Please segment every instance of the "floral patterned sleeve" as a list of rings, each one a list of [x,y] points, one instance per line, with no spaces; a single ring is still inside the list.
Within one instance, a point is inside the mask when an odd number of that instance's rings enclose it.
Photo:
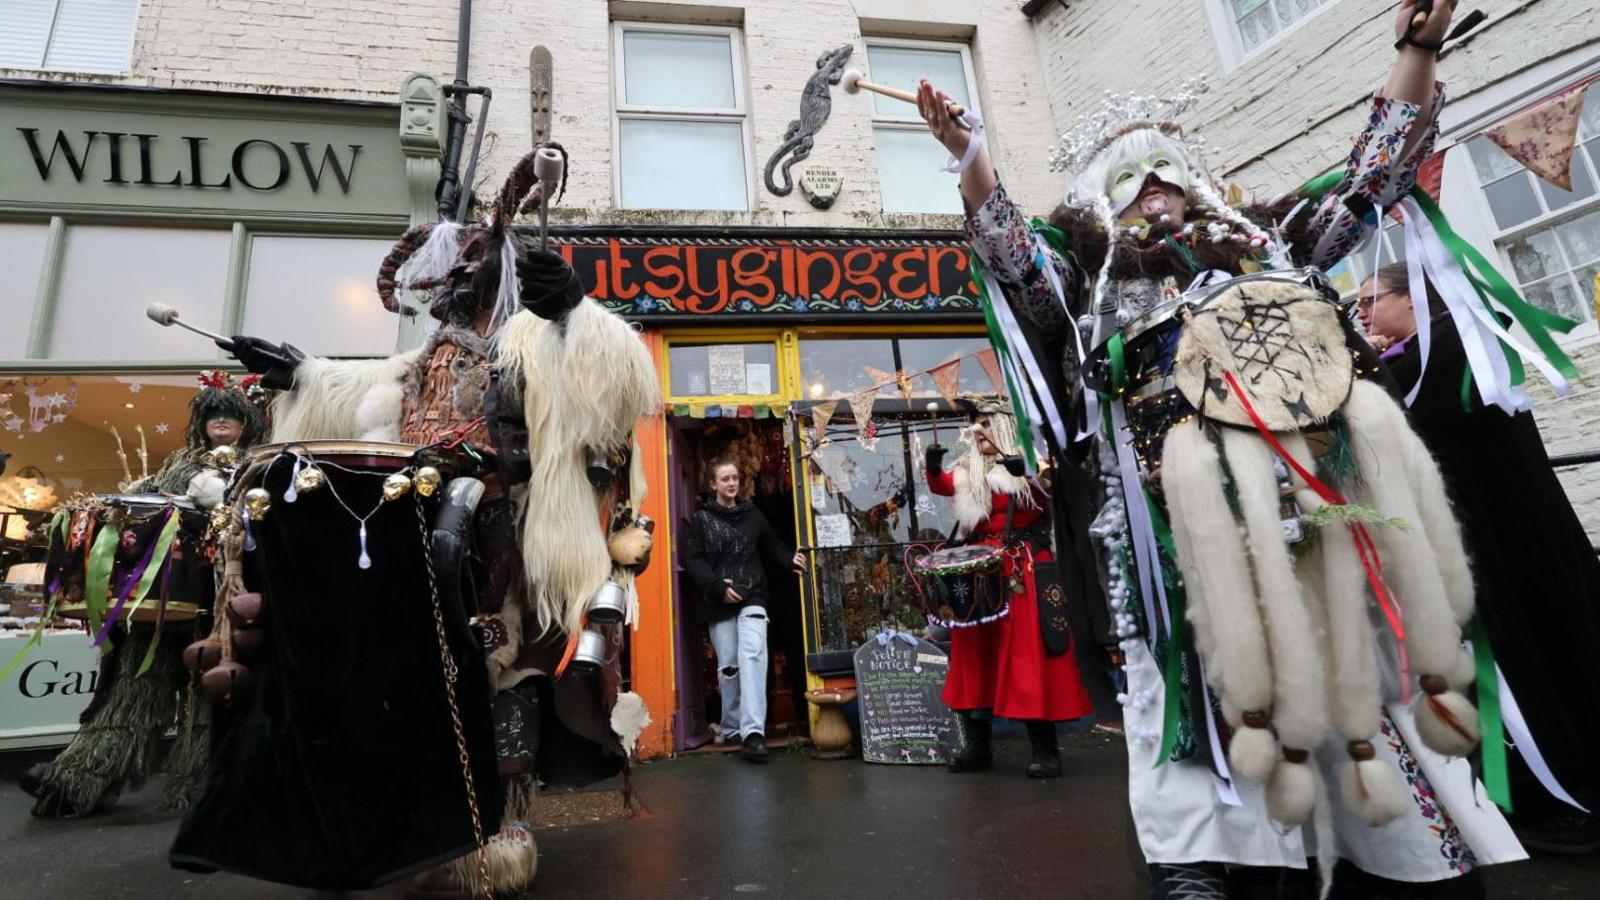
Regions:
[[[1299,249],[1307,262],[1323,269],[1338,263],[1362,243],[1376,224],[1375,210],[1388,210],[1413,189],[1422,163],[1431,155],[1438,131],[1438,114],[1444,103],[1444,85],[1436,82],[1432,106],[1433,116],[1428,122],[1419,121],[1420,106],[1379,96],[1373,98],[1367,126],[1357,139],[1348,158],[1344,179],[1318,202],[1309,224],[1309,241]],[[1417,127],[1428,130],[1404,159],[1397,156]]]
[[[1071,266],[1043,241],[1035,241],[1023,214],[1011,200],[1001,182],[977,210],[966,219],[966,229],[971,245],[986,269],[996,277],[1019,318],[1047,333],[1055,333],[1067,323],[1068,316],[1044,272],[1043,266],[1053,266],[1061,278],[1063,289],[1071,294],[1076,276]]]

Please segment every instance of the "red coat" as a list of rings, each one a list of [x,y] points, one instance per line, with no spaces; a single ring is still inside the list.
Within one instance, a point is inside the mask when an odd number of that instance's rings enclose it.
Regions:
[[[1050,547],[1029,543],[1006,555],[1004,571],[1008,581],[1016,574],[1022,577],[1024,592],[1011,594],[1008,615],[986,624],[952,629],[950,665],[943,696],[944,703],[956,710],[992,710],[995,716],[1025,720],[1065,721],[1091,715],[1093,705],[1082,683],[1071,652],[1051,656],[1044,647],[1032,565],[1052,561]],[[974,528],[971,538],[986,543],[1001,544],[1009,495],[994,492],[990,516]],[[1013,512],[1011,525],[1014,532],[1035,524],[1048,513],[1049,497],[1034,485],[1031,509],[1018,502]],[[935,494],[953,497],[956,485],[950,472],[928,473],[928,485]]]

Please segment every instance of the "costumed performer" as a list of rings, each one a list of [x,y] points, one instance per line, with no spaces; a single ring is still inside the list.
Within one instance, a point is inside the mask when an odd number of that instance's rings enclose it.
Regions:
[[[1322,269],[1341,260],[1410,189],[1432,146],[1443,93],[1433,73],[1456,3],[1436,3],[1418,28],[1416,0],[1397,8],[1398,60],[1336,182],[1261,206],[1231,206],[1201,163],[1198,146],[1177,122],[1196,99],[1192,90],[1173,100],[1115,95],[1064,137],[1054,162],[1070,175],[1067,200],[1043,227],[1030,226],[943,95],[924,82],[918,94],[923,118],[958,161],[971,238],[1017,403],[1054,455],[1086,467],[1056,480],[1102,478],[1106,502],[1085,533],[1057,537],[1064,543],[1096,542],[1127,681],[1124,696],[1132,817],[1158,896],[1224,897],[1231,866],[1306,868],[1314,848],[1326,891],[1339,857],[1374,875],[1406,882],[1476,881],[1476,866],[1524,858],[1523,852],[1463,757],[1477,745],[1479,718],[1467,697],[1475,667],[1460,642],[1472,615],[1472,580],[1436,467],[1384,387],[1374,353],[1337,313]],[[1374,598],[1383,611],[1380,628],[1367,619]]]
[[[944,703],[959,714],[964,738],[963,749],[948,762],[949,771],[960,773],[992,769],[991,733],[994,716],[1024,721],[1032,750],[1026,772],[1028,778],[1056,778],[1062,771],[1056,724],[1092,714],[1092,705],[1074,662],[1070,629],[1066,620],[1064,591],[1054,565],[1048,512],[1049,497],[1038,476],[1023,475],[1014,424],[1009,410],[999,401],[981,401],[975,423],[967,430],[971,446],[952,471],[943,469],[944,446],[932,444],[925,451],[925,477],[932,493],[952,497],[959,537],[1003,550],[1000,574],[1007,604],[1002,613],[981,622],[952,623],[949,671],[942,696]]]
[[[493,838],[442,866],[425,854],[460,845],[449,840],[396,852],[390,821],[349,820],[361,810],[328,807],[311,797],[306,815],[334,814],[351,826],[315,839],[284,840],[268,851],[240,846],[248,835],[208,836],[245,797],[230,793],[228,765],[241,766],[264,750],[250,728],[207,775],[216,785],[211,816],[190,816],[172,851],[175,866],[240,870],[277,880],[330,888],[370,886],[416,872],[409,890],[416,897],[512,895],[530,888],[538,859],[530,829],[536,784],[579,785],[618,773],[648,717],[637,695],[618,693],[621,626],[638,615],[632,577],[649,563],[650,522],[635,512],[644,492],[642,469],[631,444],[634,424],[660,406],[652,359],[633,327],[587,298],[573,269],[555,252],[530,247],[513,220],[558,189],[535,176],[536,149],[515,166],[482,223],[424,225],[406,232],[380,268],[377,287],[387,309],[415,316],[406,292],[425,296],[424,310],[439,322],[419,349],[381,360],[345,361],[308,357],[292,347],[243,336],[231,340],[240,361],[286,391],[274,405],[272,441],[286,444],[343,439],[400,443],[451,454],[458,480],[483,482],[482,500],[454,503],[453,481],[438,490],[447,500],[434,518],[430,555],[441,586],[461,582],[484,663],[458,677],[465,718],[475,697],[493,706],[493,746],[499,786],[474,764],[478,797],[504,797],[504,808],[472,811]],[[240,725],[266,720],[293,734],[319,724],[258,703]],[[418,779],[457,783],[451,813],[460,808],[459,768],[416,773]],[[449,721],[423,723],[433,744],[448,743]],[[470,732],[461,751],[462,765],[482,747]],[[604,595],[610,614],[604,626],[596,608]],[[352,741],[339,752],[376,752]],[[414,576],[401,589],[416,593]]]
[[[158,739],[176,723],[177,740],[166,759],[162,809],[182,809],[205,764],[208,739],[207,705],[198,697],[182,663],[183,649],[210,625],[203,617],[160,624],[126,620],[126,628],[112,628],[101,658],[93,697],[80,718],[80,728],[66,748],[50,763],[33,766],[20,779],[21,788],[37,799],[32,815],[43,817],[77,817],[104,812],[125,790],[140,788],[153,768]],[[236,383],[229,374],[215,370],[199,375],[201,387],[192,399],[184,446],[170,454],[155,475],[124,486],[127,494],[159,493],[190,500],[202,511],[221,504],[226,485],[224,468],[212,455],[218,447],[229,447],[236,456],[260,442],[265,435],[265,393],[253,376]],[[182,558],[195,548],[175,541],[172,549],[201,610],[210,610],[214,590],[210,560]],[[129,546],[142,549],[156,540],[154,520],[147,527],[127,523]]]

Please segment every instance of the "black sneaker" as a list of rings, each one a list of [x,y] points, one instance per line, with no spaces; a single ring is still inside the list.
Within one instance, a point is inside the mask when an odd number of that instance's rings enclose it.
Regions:
[[[25,770],[18,780],[18,784],[23,791],[34,798],[39,798],[44,788],[43,776],[47,768],[47,763],[38,763]]]
[[[1600,820],[1575,810],[1566,810],[1532,821],[1512,821],[1513,831],[1525,848],[1542,853],[1571,856],[1586,855],[1600,851]]]
[[[993,766],[993,755],[987,748],[981,750],[966,750],[958,753],[950,758],[946,765],[949,772],[954,773],[968,773],[991,770]]]
[[[1043,779],[1058,778],[1062,776],[1062,762],[1059,752],[1043,754],[1036,753],[1026,767],[1026,776],[1031,779]]]
[[[741,753],[744,759],[753,763],[765,763],[769,761],[770,753],[762,734],[752,733],[743,739]]]

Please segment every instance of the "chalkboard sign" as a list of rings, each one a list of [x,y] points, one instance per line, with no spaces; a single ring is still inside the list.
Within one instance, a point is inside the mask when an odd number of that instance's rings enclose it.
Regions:
[[[862,754],[866,762],[933,765],[943,764],[960,749],[960,733],[955,714],[940,699],[950,664],[947,655],[934,644],[903,633],[869,639],[854,652],[854,664],[859,700]]]

